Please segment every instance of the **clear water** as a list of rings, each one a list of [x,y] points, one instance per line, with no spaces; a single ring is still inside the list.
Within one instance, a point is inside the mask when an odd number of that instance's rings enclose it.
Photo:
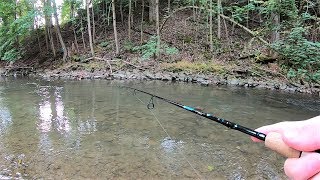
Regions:
[[[151,82],[91,81],[45,81],[33,79],[1,79],[0,86],[0,179],[12,178],[37,179],[41,178],[46,179],[281,179],[285,178],[283,167],[284,158],[267,149],[261,144],[251,142],[248,136],[168,104],[159,100],[155,100],[155,108],[151,111],[145,108],[151,97],[138,93],[133,97],[132,90],[118,89],[118,85],[127,85],[142,89],[187,105],[201,107],[205,111],[254,129],[261,126],[282,121],[301,120],[320,114],[320,101],[318,97],[258,90],[220,87],[203,87],[198,85],[179,83]]]

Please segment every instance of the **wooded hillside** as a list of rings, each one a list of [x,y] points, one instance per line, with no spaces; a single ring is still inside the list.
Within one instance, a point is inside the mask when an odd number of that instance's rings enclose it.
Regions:
[[[133,65],[137,62],[161,63],[166,70],[178,71],[185,68],[202,72],[222,72],[235,70],[244,71],[245,67],[252,66],[251,74],[259,74],[259,65],[264,64],[269,64],[267,71],[301,83],[305,82],[319,84],[320,74],[320,0],[305,0],[301,1],[289,0],[267,0],[263,1],[253,0],[169,0],[165,1],[153,0],[27,0],[0,0],[0,57],[3,62],[24,62],[25,66],[42,67],[52,63],[60,65],[79,61],[110,60],[117,58]],[[197,62],[203,65],[198,66]],[[224,67],[220,68],[221,63]]]

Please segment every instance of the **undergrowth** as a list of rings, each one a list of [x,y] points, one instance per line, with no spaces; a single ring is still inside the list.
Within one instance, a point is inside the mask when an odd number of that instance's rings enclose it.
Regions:
[[[223,65],[207,62],[194,62],[182,61],[178,61],[180,62],[170,63],[164,63],[161,65],[162,69],[167,71],[174,72],[181,72],[200,73],[213,73],[224,74],[228,71],[227,70]]]

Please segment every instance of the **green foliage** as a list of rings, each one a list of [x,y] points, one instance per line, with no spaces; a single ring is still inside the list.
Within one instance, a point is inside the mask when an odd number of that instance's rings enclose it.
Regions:
[[[141,46],[137,46],[132,49],[135,51],[140,51],[142,55],[143,60],[144,59],[148,59],[153,56],[157,53],[157,38],[156,36],[152,36],[147,43]]]
[[[293,28],[289,35],[283,40],[279,42],[273,44],[272,47],[285,59],[284,66],[288,69],[287,74],[288,77],[291,78],[303,79],[309,81],[320,81],[320,42],[315,42],[309,41],[304,37],[306,30],[302,27],[296,27],[298,28]]]
[[[109,42],[105,41],[101,42],[99,45],[100,47],[104,47],[104,48],[108,46],[109,44]]]
[[[179,50],[178,49],[174,47],[170,47],[166,45],[164,47],[165,54],[170,55],[174,55],[179,53]]]
[[[33,20],[36,15],[36,11],[27,11],[24,16],[22,16],[11,22],[8,25],[0,27],[0,58],[1,60],[12,61],[18,60],[22,57],[23,53],[22,49],[20,46],[20,44],[24,39],[30,33],[30,29],[33,24]]]
[[[2,58],[3,60],[8,61],[14,61],[21,58],[21,55],[22,53],[14,48],[13,49],[9,49],[11,50],[5,52]]]
[[[62,23],[66,23],[70,21],[75,21],[74,17],[72,18],[72,13],[74,13],[73,15],[75,15],[75,12],[80,8],[83,2],[80,0],[64,0],[62,5],[61,8],[61,15]],[[49,13],[53,13],[52,8],[49,8],[51,9],[47,12]],[[73,12],[71,12],[71,11],[73,7]]]
[[[254,2],[250,1],[247,5],[240,7],[242,6],[232,6],[229,8],[227,9],[231,10],[233,19],[234,19],[239,22],[243,22],[243,21],[248,19],[248,17],[247,13],[250,11],[256,10],[256,4],[255,6]]]
[[[149,59],[154,56],[157,52],[157,38],[156,36],[152,36],[147,43],[141,46],[137,46],[132,48],[133,51],[137,51],[141,53],[142,57],[142,59],[146,59],[145,60]],[[164,44],[162,44],[161,47],[160,52],[165,54],[168,55],[173,55],[178,53],[179,52],[177,48],[173,47],[169,47],[168,45]]]
[[[135,51],[134,48],[134,44],[130,41],[125,41],[123,45],[123,49],[124,47],[125,51],[130,52],[131,52],[131,53]]]

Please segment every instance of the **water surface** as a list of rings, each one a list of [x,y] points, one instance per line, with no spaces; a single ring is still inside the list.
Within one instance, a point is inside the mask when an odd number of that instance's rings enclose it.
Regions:
[[[307,95],[289,94],[272,91],[219,87],[204,87],[192,84],[156,82],[130,82],[97,80],[93,81],[47,81],[32,79],[1,79],[0,90],[0,179],[14,177],[29,179],[36,179],[40,178],[49,179],[281,179],[285,178],[283,167],[284,158],[267,149],[261,144],[253,143],[247,135],[228,129],[221,125],[175,107],[155,98],[155,109],[150,111],[145,107],[151,98],[147,95],[138,93],[134,96],[132,90],[118,89],[118,85],[129,85],[192,106],[199,106],[205,111],[254,129],[261,126],[282,121],[289,121],[306,119],[320,114],[320,102],[319,98]]]

